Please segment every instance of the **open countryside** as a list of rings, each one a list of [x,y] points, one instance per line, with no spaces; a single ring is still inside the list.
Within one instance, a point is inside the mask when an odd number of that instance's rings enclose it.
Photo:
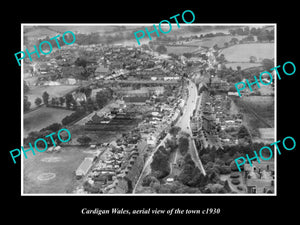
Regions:
[[[259,62],[260,61],[266,58],[270,59],[274,58],[274,45],[271,43],[260,43],[256,44],[244,44],[232,46],[223,50],[222,52],[225,56],[226,59],[230,62],[248,62],[251,56],[255,56]]]

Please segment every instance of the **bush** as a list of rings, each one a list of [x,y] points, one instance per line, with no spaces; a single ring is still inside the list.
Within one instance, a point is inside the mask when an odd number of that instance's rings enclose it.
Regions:
[[[221,166],[220,169],[220,174],[227,174],[231,173],[231,168],[228,166]]]
[[[239,185],[238,187],[237,185],[237,188],[238,190],[243,191],[245,189],[243,187]]]
[[[152,183],[159,182],[153,174],[150,174],[148,175],[144,178],[142,182],[142,186],[146,187],[147,186],[151,186]]]
[[[232,171],[234,171],[235,172],[240,170],[238,168],[235,161],[232,161],[230,165]],[[244,165],[241,165],[240,168],[241,171],[245,170],[244,169]],[[238,163],[241,164],[241,160],[238,160]]]
[[[168,175],[170,171],[169,160],[169,156],[167,151],[165,151],[164,147],[162,147],[154,154],[152,163],[150,165],[153,172],[153,174],[156,178],[161,179]]]
[[[240,183],[239,179],[233,179],[232,178],[231,183],[235,185],[241,184]]]
[[[65,118],[62,119],[62,123],[63,125],[67,125],[78,119],[85,114],[85,112],[80,110],[81,111],[76,111],[70,115],[65,117]]]
[[[85,191],[87,191],[89,193],[100,193],[100,191],[101,191],[99,187],[95,187],[90,184],[86,181],[83,185]]]

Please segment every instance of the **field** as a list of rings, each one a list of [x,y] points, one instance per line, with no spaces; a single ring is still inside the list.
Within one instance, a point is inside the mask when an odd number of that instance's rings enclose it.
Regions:
[[[201,47],[210,48],[214,46],[216,43],[219,47],[223,48],[224,47],[224,43],[227,42],[229,43],[232,38],[236,38],[239,40],[243,39],[246,36],[234,36],[229,35],[225,36],[218,36],[209,38],[205,38],[200,40],[196,40],[185,42],[183,42],[183,45],[195,45]],[[178,46],[166,46],[166,47],[168,51],[167,53],[172,53],[180,55],[180,54],[188,52],[192,52],[196,50],[198,48],[196,47]]]
[[[249,62],[250,58],[250,56],[254,56],[256,57],[258,61],[262,61],[265,58],[271,59],[274,58],[274,43],[255,43],[253,44],[240,44],[229,47],[222,50],[221,54],[223,53],[226,59],[230,62]]]
[[[274,128],[259,128],[259,131],[262,139],[267,139],[265,140],[274,139],[275,133]]]
[[[35,107],[35,103],[34,102],[37,97],[40,97],[42,100],[42,93],[46,91],[49,95],[50,100],[53,97],[60,97],[64,95],[70,91],[73,90],[79,86],[71,85],[60,85],[58,86],[38,86],[30,87],[30,91],[24,95],[28,96],[28,99],[31,103],[31,108]]]
[[[167,54],[173,53],[177,55],[182,55],[184,53],[190,53],[196,50],[198,48],[196,47],[180,46],[166,46],[167,50]]]
[[[244,96],[241,98],[237,97],[236,99],[234,96],[234,102],[238,108],[239,108],[240,112],[244,114],[244,120],[249,128],[251,132],[253,137],[258,137],[262,134],[259,132],[259,128],[274,128],[275,122],[274,99],[274,97],[270,96]]]
[[[71,147],[63,147],[61,152],[57,153],[37,152],[35,156],[28,154],[28,158],[23,160],[24,189],[24,193],[66,193],[67,189],[72,189],[72,185],[74,180],[74,173],[82,161],[85,157],[92,156],[88,153],[87,148],[79,147]],[[52,179],[46,180],[47,174],[52,175]],[[45,177],[45,180],[40,178]]]
[[[26,114],[24,114],[24,137],[26,137],[30,131],[38,131],[43,128],[51,124],[56,122],[61,123],[61,121],[65,116],[70,115],[73,111],[61,109],[44,107],[42,107],[38,109],[33,111]]]

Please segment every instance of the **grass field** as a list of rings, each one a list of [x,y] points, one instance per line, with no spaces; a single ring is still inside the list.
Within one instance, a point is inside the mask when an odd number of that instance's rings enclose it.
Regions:
[[[28,96],[28,99],[31,103],[31,108],[36,106],[34,102],[37,97],[39,97],[42,99],[43,92],[45,92],[46,91],[49,95],[50,100],[53,97],[60,97],[64,95],[70,91],[73,90],[79,86],[71,85],[61,85],[57,86],[38,86],[30,87],[30,91],[24,95]]]
[[[259,128],[259,131],[262,139],[266,139],[266,140],[270,139],[274,139],[275,133],[274,128]]]
[[[51,124],[56,122],[61,123],[61,121],[65,116],[70,115],[73,111],[61,109],[44,107],[42,107],[38,109],[33,111],[26,114],[24,114],[24,137],[26,137],[30,131],[38,131],[43,128]]]
[[[184,53],[189,53],[194,51],[198,48],[197,47],[193,47],[179,46],[166,46],[167,50],[167,54],[174,53],[172,54],[181,55]]]
[[[254,43],[252,44],[240,44],[236,45],[226,48],[220,52],[225,55],[226,60],[230,62],[249,62],[250,58],[250,56],[254,56],[256,57],[258,61],[262,61],[265,58],[271,59],[274,58],[274,43]]]
[[[274,121],[275,116],[274,107],[274,97],[272,96],[244,96],[241,98],[237,100],[239,101],[235,102],[237,106],[242,107],[244,104],[249,110],[246,109],[245,112],[246,117],[248,117],[250,123],[250,127],[257,129],[260,128],[267,128],[266,124],[261,121],[264,121],[272,127],[274,127],[275,122]],[[260,120],[251,113],[251,111],[252,111],[259,116],[258,117],[262,120]]]
[[[36,156],[28,154],[28,158],[23,160],[24,166],[23,164],[24,193],[66,193],[66,190],[71,188],[72,184],[74,180],[74,173],[82,161],[85,157],[92,156],[85,150],[89,150],[87,148],[79,147],[63,147],[59,153],[50,153],[42,152],[44,153],[36,152]],[[39,180],[38,177],[45,173],[52,173],[56,175],[54,179],[48,180]],[[47,159],[56,159],[52,161]]]

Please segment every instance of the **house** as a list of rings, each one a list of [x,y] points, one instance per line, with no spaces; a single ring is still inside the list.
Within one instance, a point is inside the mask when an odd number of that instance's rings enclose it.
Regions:
[[[247,193],[274,193],[274,162],[265,162],[261,161],[261,163],[254,161],[252,166],[251,167],[249,163],[244,165],[245,177],[245,184],[247,188]]]

